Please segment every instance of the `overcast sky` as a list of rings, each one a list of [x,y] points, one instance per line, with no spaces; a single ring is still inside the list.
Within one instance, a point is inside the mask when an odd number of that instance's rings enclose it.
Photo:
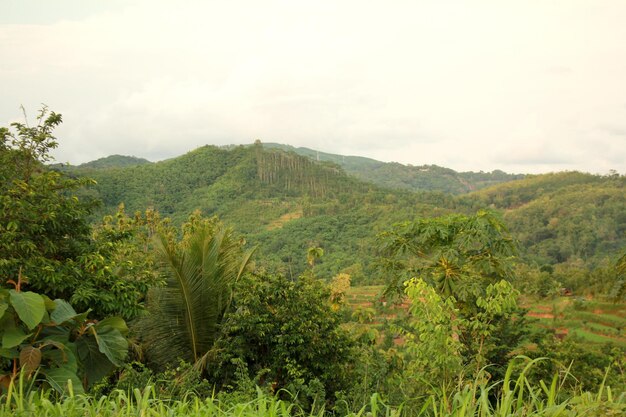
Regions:
[[[299,1],[17,0],[0,0],[0,126],[22,118],[19,106],[24,105],[32,119],[41,102],[64,115],[64,125],[56,132],[60,142],[56,160],[76,164],[112,154],[133,155],[155,160],[178,156],[199,146],[250,143],[258,139],[338,153],[413,164],[436,164],[455,169],[533,173],[566,170],[578,170],[606,174],[611,168],[626,174],[626,0],[523,0]]]

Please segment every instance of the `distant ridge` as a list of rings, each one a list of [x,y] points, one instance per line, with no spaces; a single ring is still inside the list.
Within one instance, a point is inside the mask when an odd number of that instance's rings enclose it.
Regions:
[[[415,191],[434,191],[457,195],[471,192],[489,187],[494,185],[525,178],[524,174],[511,174],[498,170],[490,172],[458,172],[452,169],[433,165],[406,165],[395,162],[383,162],[368,157],[341,155],[324,152],[309,148],[275,143],[261,143],[264,149],[290,152],[321,163],[330,163],[339,167],[349,175],[358,179],[384,188],[391,189]],[[82,169],[114,169],[125,168],[149,164],[154,164],[146,159],[133,156],[112,155],[76,166]],[[217,148],[227,151],[240,147],[237,145],[225,145]],[[242,147],[252,147],[252,143]]]
[[[422,165],[418,166],[406,165],[394,162],[386,163],[365,157],[355,156],[349,156],[327,153],[304,147],[297,147],[275,143],[262,143],[267,148],[280,149],[286,151],[291,151],[303,156],[319,161],[331,162],[340,166],[347,173],[363,181],[367,181],[386,188],[411,190],[412,191],[439,191],[452,194],[461,194],[485,188],[494,185],[524,178],[523,174],[509,174],[499,170],[491,172],[458,172],[451,169],[434,165]]]
[[[153,163],[146,159],[133,156],[128,156],[115,154],[92,161],[78,165],[79,168],[105,169],[112,168],[123,168]]]

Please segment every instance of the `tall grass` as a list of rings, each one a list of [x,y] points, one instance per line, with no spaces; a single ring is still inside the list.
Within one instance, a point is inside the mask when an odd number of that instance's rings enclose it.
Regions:
[[[603,383],[597,393],[582,392],[576,395],[565,396],[562,389],[566,378],[571,377],[567,370],[562,377],[555,375],[548,385],[543,380],[533,386],[527,375],[535,363],[545,359],[541,358],[527,362],[517,377],[513,377],[515,368],[513,363],[510,364],[503,380],[494,383],[478,379],[449,396],[433,395],[422,409],[420,415],[442,417],[463,417],[467,416],[478,417],[533,416],[626,416],[626,392],[617,396]]]
[[[0,409],[0,416],[85,417],[210,417],[289,417],[305,414],[292,404],[270,396],[260,395],[257,399],[243,403],[227,405],[213,398],[201,399],[197,397],[189,397],[183,400],[171,401],[159,399],[152,387],[147,387],[143,390],[135,389],[131,392],[118,391],[98,399],[83,395],[68,395],[64,398],[55,400],[48,392],[33,392],[22,398],[14,393],[11,401],[5,401]],[[321,417],[324,411],[320,411],[315,417]]]
[[[575,395],[566,395],[562,389],[564,378],[556,374],[547,384],[543,381],[533,385],[526,375],[539,359],[531,361],[526,359],[521,369],[511,363],[502,381],[492,382],[484,378],[478,378],[452,393],[431,395],[419,409],[410,409],[403,406],[391,406],[384,403],[378,394],[373,394],[369,402],[360,409],[345,413],[340,417],[397,417],[408,416],[457,417],[474,417],[537,416],[541,417],[602,416],[626,416],[626,393],[615,394],[603,383],[597,393],[582,392]],[[171,401],[158,398],[153,387],[147,387],[143,390],[136,388],[130,392],[117,391],[99,398],[73,394],[71,388],[64,397],[56,397],[50,391],[42,392],[31,390],[22,377],[3,396],[0,405],[0,416],[83,417],[289,417],[297,416],[320,417],[330,414],[323,409],[308,413],[292,403],[258,392],[257,398],[247,402],[229,404],[213,398],[201,398],[190,396],[182,400]]]

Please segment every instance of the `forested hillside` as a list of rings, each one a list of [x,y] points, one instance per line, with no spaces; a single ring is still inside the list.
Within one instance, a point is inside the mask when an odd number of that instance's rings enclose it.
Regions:
[[[253,146],[222,147],[206,146],[166,161],[127,166],[136,159],[106,164],[87,163],[70,169],[73,173],[94,178],[98,185],[91,190],[91,196],[102,200],[104,205],[98,214],[112,212],[123,202],[128,213],[152,207],[178,224],[196,209],[205,215],[216,215],[238,229],[252,245],[258,244],[265,262],[295,276],[306,267],[305,253],[309,247],[321,247],[325,254],[315,265],[316,272],[328,278],[342,271],[350,271],[356,283],[377,282],[382,278],[376,264],[375,235],[395,222],[422,215],[435,216],[456,211],[471,213],[482,208],[490,208],[502,213],[505,222],[520,244],[524,261],[539,268],[556,268],[560,281],[571,283],[570,274],[573,267],[578,277],[584,276],[583,271],[602,265],[615,257],[625,243],[626,217],[623,175],[605,177],[575,172],[538,175],[504,183],[458,197],[442,192],[411,192],[380,187],[354,178],[333,162],[319,161],[288,151],[258,143]],[[347,161],[357,161],[360,166],[379,162],[362,158],[345,157]]]
[[[623,246],[626,229],[626,178],[622,176],[603,177],[575,172],[563,173],[534,176],[512,183],[505,184],[475,193],[461,200],[475,207],[493,207],[503,211],[505,219],[526,250],[526,254],[541,263],[563,262],[573,257],[587,259],[611,253]]]
[[[593,291],[595,286],[601,292],[610,290],[612,280],[602,272],[619,256],[626,244],[626,178],[620,175],[600,176],[577,172],[562,172],[531,176],[525,179],[500,185],[464,196],[458,200],[461,206],[472,208],[489,207],[501,212],[513,235],[519,240],[523,259],[528,264],[543,270],[541,279],[554,279],[564,286],[575,289],[580,292]],[[594,277],[589,271],[596,271]]]
[[[116,168],[121,168],[151,163],[147,159],[130,156],[116,155],[111,155],[106,157],[85,163],[78,166],[80,168],[93,168],[97,169]]]
[[[205,215],[216,215],[245,235],[250,244],[259,244],[259,250],[266,262],[296,276],[306,267],[306,252],[309,247],[322,247],[326,255],[316,265],[316,271],[327,277],[346,269],[352,271],[355,281],[370,279],[377,275],[373,262],[375,258],[374,240],[377,232],[397,221],[423,214],[446,213],[452,205],[452,198],[443,194],[431,193],[414,193],[388,190],[357,180],[332,163],[317,162],[294,153],[275,149],[264,149],[261,144],[250,147],[241,146],[228,149],[209,146],[199,148],[180,157],[161,162],[128,167],[101,169],[88,164],[70,169],[73,174],[94,178],[98,182],[89,195],[103,201],[103,206],[97,215],[115,211],[122,202],[129,213],[151,207],[180,224],[193,211],[198,210]]]
[[[268,143],[266,147],[291,151],[318,161],[325,161],[332,162],[340,166],[349,174],[361,180],[373,183],[386,188],[411,190],[416,191],[440,191],[453,194],[462,194],[494,185],[523,178],[525,175],[515,174],[508,174],[502,171],[496,170],[492,172],[458,172],[451,169],[434,165],[421,165],[417,166],[400,164],[396,162],[387,163],[368,158],[356,156],[348,156],[326,153],[303,147],[294,147],[287,145]]]

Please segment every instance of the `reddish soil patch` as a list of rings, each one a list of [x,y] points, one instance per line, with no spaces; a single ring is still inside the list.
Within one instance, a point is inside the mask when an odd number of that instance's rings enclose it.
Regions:
[[[528,312],[526,315],[530,317],[539,318],[550,319],[554,319],[554,315],[550,313],[544,313],[532,312]]]
[[[393,344],[397,346],[404,345],[405,341],[404,337],[400,336],[393,339]]]
[[[556,329],[555,330],[555,337],[562,340],[563,339],[568,335],[569,331],[569,329],[567,328],[558,328]]]
[[[353,307],[367,308],[372,307],[373,303],[371,302],[360,302],[362,303],[357,303],[353,304]]]

